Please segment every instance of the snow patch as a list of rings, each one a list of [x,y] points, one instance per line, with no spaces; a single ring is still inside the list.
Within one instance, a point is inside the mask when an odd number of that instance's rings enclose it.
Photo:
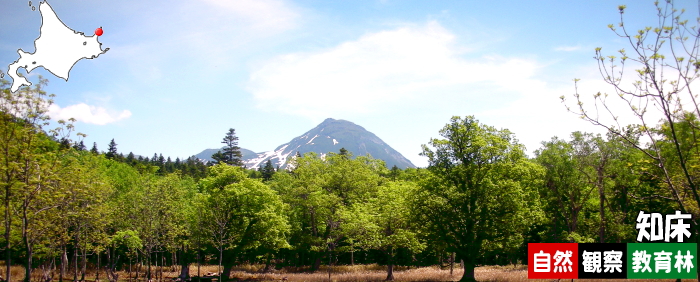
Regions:
[[[282,147],[278,150],[274,151],[270,151],[258,154],[256,158],[249,160],[245,162],[246,166],[252,169],[256,169],[261,166],[263,162],[267,161],[269,159],[271,160],[276,158],[278,160],[277,163],[280,166],[284,165],[287,157],[290,153],[284,154],[284,150],[288,147],[288,144]]]
[[[320,135],[315,135],[312,139],[307,142],[306,144],[314,144],[312,143],[314,139],[318,137]]]

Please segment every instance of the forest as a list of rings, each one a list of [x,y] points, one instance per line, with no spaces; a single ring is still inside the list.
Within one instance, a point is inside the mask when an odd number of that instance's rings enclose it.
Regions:
[[[47,110],[54,96],[44,90],[48,81],[40,77],[33,85],[12,93],[6,80],[0,81],[0,247],[3,262],[0,272],[3,281],[78,281],[106,279],[112,282],[130,280],[188,279],[205,273],[190,273],[190,265],[216,265],[222,281],[231,280],[232,269],[240,265],[263,264],[262,273],[285,267],[305,273],[346,265],[377,264],[386,268],[386,280],[394,280],[394,268],[460,264],[464,270],[462,281],[473,281],[476,266],[527,264],[527,243],[550,242],[637,242],[636,218],[640,211],[668,214],[678,211],[692,214],[692,243],[699,237],[700,196],[698,190],[700,171],[700,109],[690,84],[698,77],[698,35],[669,3],[658,4],[662,27],[642,29],[630,36],[622,25],[609,27],[617,34],[630,40],[632,51],[619,50],[620,57],[604,55],[600,48],[595,50],[602,77],[614,90],[610,97],[623,102],[626,107],[612,107],[607,94],[595,93],[592,106],[577,92],[569,111],[606,130],[606,135],[575,131],[568,136],[547,138],[530,156],[511,131],[483,124],[474,116],[453,116],[435,137],[422,146],[422,153],[429,161],[428,167],[415,169],[387,168],[382,160],[352,154],[344,149],[323,156],[311,153],[292,158],[286,168],[274,167],[270,162],[256,170],[243,168],[235,130],[230,128],[223,138],[224,148],[214,156],[217,161],[205,163],[193,157],[173,160],[158,153],[149,158],[119,151],[114,138],[102,152],[96,143],[88,150],[72,119],[51,122]],[[684,57],[675,52],[667,58],[660,54],[683,47],[690,52]],[[163,277],[163,267],[178,269],[178,277]],[[634,117],[636,124],[618,124],[618,116]],[[625,83],[631,76],[620,70],[632,63],[632,87]],[[23,274],[12,270],[21,265]],[[607,114],[614,122],[602,119]]]

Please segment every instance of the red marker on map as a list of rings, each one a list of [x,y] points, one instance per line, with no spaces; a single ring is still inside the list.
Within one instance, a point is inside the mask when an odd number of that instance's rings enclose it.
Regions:
[[[95,35],[100,36],[103,34],[103,31],[101,27],[99,29],[98,27],[95,31]]]

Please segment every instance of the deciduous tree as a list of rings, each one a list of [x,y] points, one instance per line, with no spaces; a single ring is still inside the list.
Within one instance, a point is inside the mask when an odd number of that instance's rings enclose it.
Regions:
[[[472,115],[464,118],[455,117],[439,132],[444,139],[431,139],[429,145],[423,145],[423,156],[428,156],[430,177],[424,181],[414,203],[421,222],[425,222],[426,227],[434,232],[436,237],[448,246],[448,251],[456,252],[458,256],[464,260],[464,274],[461,281],[475,281],[474,269],[482,252],[489,249],[512,250],[521,246],[523,235],[531,224],[539,220],[540,211],[537,187],[541,184],[542,168],[528,160],[523,153],[523,147],[508,130],[498,130],[493,127],[481,124]]]

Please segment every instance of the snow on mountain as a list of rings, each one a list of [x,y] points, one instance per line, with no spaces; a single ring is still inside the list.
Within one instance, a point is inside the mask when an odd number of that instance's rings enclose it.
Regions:
[[[312,151],[323,157],[330,152],[338,153],[341,147],[351,152],[354,156],[365,155],[370,155],[375,158],[384,160],[388,167],[396,166],[402,169],[409,167],[415,167],[411,162],[384,142],[378,137],[360,126],[348,121],[329,118],[314,128],[284,144],[278,146],[275,150],[259,153],[244,154],[244,163],[247,168],[256,169],[270,160],[274,166],[286,167],[287,161],[295,157],[297,152],[304,154]],[[202,159],[208,159],[217,149],[208,149],[197,155]]]

